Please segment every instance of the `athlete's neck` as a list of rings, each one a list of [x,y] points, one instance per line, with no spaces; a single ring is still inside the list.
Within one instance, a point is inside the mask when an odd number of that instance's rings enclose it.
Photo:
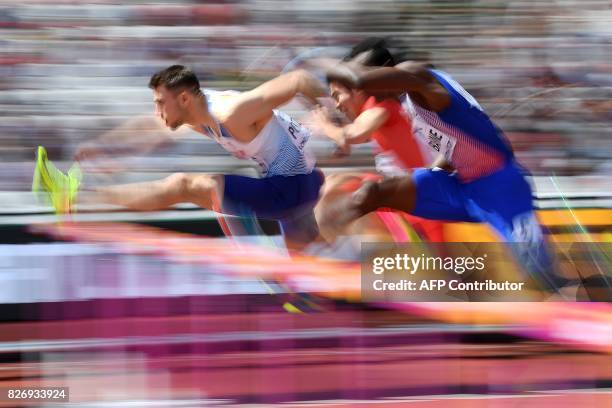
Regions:
[[[208,108],[208,104],[204,95],[203,94],[199,97],[194,99],[194,103],[193,108],[189,114],[185,122],[188,125],[192,128],[199,131],[203,128],[208,127],[213,127],[213,129],[217,127],[217,123],[213,115]]]

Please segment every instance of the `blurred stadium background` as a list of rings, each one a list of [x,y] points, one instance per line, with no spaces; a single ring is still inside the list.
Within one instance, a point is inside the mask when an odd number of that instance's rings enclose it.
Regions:
[[[186,206],[161,214],[81,214],[83,221],[132,221],[194,234],[161,236],[150,230],[124,230],[125,224],[56,229],[50,209],[36,202],[30,193],[35,147],[44,144],[53,160],[66,170],[77,145],[153,109],[147,82],[153,71],[178,62],[193,67],[206,88],[246,90],[278,74],[295,56],[318,47],[338,56],[365,36],[390,37],[397,53],[409,59],[427,59],[456,77],[506,132],[521,162],[532,172],[540,209],[573,208],[577,212],[549,222],[565,240],[610,241],[612,232],[612,4],[608,1],[569,0],[529,1],[472,0],[390,1],[341,0],[277,1],[116,1],[2,0],[0,4],[0,203],[0,386],[70,385],[74,406],[195,406],[236,404],[334,406],[363,404],[437,406],[612,406],[611,380],[612,314],[607,305],[509,306],[449,311],[414,307],[391,311],[363,305],[338,292],[331,298],[297,299],[312,313],[290,314],[283,307],[293,295],[280,285],[272,290],[258,278],[266,270],[245,272],[231,260],[231,249],[221,248],[221,259],[208,260],[211,243],[200,236],[218,234],[214,217]],[[196,134],[141,158],[118,158],[126,172],[99,176],[101,182],[153,179],[177,171],[237,172],[254,175],[254,166],[230,157],[214,144]],[[332,157],[333,145],[325,139],[314,139],[309,144],[325,171],[371,168],[371,146],[362,146],[349,157]],[[301,118],[305,111],[294,102],[285,109]],[[166,249],[178,241],[183,249]],[[516,316],[532,315],[528,322]]]

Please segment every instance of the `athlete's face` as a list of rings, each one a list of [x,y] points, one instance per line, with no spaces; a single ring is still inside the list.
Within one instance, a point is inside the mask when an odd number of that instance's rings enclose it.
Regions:
[[[175,130],[185,123],[187,112],[187,103],[188,95],[186,95],[187,91],[183,90],[169,90],[163,85],[153,90],[156,115],[164,121],[166,126],[172,130]]]
[[[342,112],[351,120],[357,119],[366,100],[366,96],[363,92],[349,89],[337,83],[333,82],[330,85],[330,92],[336,103],[336,108]]]

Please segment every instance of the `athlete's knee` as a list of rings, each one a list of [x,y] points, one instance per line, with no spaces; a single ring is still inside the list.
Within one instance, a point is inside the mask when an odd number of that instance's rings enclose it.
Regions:
[[[379,206],[399,210],[409,213],[413,212],[416,202],[416,185],[411,175],[409,176],[395,177],[382,180],[379,185]]]
[[[174,173],[167,177],[162,181],[164,189],[166,190],[166,193],[172,196],[182,197],[186,196],[186,195],[190,181],[189,175],[185,173]]]
[[[213,209],[219,207],[222,200],[223,181],[222,176],[216,175],[193,175],[188,179],[186,195],[190,202],[195,203],[204,208]]]
[[[214,175],[181,173],[174,173],[166,178],[164,181],[165,186],[169,194],[175,196],[180,197],[181,201],[207,201],[211,196],[217,192],[220,186],[220,181],[218,176]]]
[[[352,194],[351,201],[353,205],[361,210],[365,214],[376,210],[381,207],[380,202],[380,182],[376,182],[368,180],[361,184],[361,186]]]

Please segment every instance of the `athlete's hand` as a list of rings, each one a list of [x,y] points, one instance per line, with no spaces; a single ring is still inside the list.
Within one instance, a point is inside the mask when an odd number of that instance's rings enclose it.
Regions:
[[[312,111],[310,121],[314,129],[318,132],[323,134],[335,142],[337,148],[332,155],[335,157],[341,157],[350,155],[351,151],[350,145],[347,141],[344,132],[344,128],[336,125],[333,120],[332,111],[326,107],[318,107]]]
[[[313,109],[311,113],[311,117],[313,124],[317,125],[321,128],[328,124],[333,124],[331,118],[331,114],[330,110],[326,107],[318,106]]]
[[[349,156],[351,153],[351,145],[346,143],[342,146],[338,145],[333,154],[333,157],[339,158]]]
[[[315,134],[324,136],[329,137],[325,131],[326,121],[322,116],[320,112],[321,108],[318,106],[313,106],[309,114],[303,119],[303,123]]]

